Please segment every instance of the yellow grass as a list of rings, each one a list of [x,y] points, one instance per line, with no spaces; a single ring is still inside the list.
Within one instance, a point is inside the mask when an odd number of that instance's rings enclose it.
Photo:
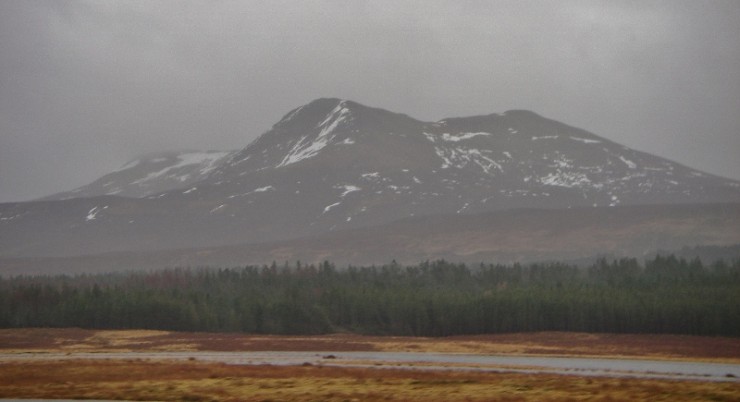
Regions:
[[[706,382],[581,377],[546,374],[450,372],[423,371],[423,364],[403,371],[387,364],[381,368],[238,366],[198,362],[159,362],[122,359],[89,361],[80,360],[17,362],[0,362],[0,398],[56,398],[79,399],[273,401],[284,400],[307,401],[489,401],[611,401],[634,400],[669,401],[740,401],[740,382]],[[740,362],[740,340],[731,338],[709,338],[662,335],[622,335],[565,333],[506,334],[443,338],[397,337],[376,337],[341,334],[318,336],[254,336],[242,334],[183,333],[160,331],[97,331],[77,329],[0,329],[0,352],[74,351],[244,350],[313,350],[318,351],[367,350],[497,354],[536,354],[618,356]]]
[[[430,339],[425,341],[405,340],[391,340],[374,343],[378,350],[391,352],[395,351],[408,352],[425,352],[448,353],[489,354],[526,354],[527,350],[533,346],[526,343],[513,344],[497,343],[491,343],[476,341],[460,341],[438,340]],[[541,350],[551,349],[554,353],[558,348],[551,347],[539,346]]]
[[[222,364],[124,361],[71,361],[60,362],[9,363],[0,365],[0,398],[42,398],[160,400],[290,401],[388,401],[579,401],[583,400],[608,401],[636,400],[667,401],[740,401],[740,384],[603,378],[586,378],[569,376],[456,372],[425,372],[402,370],[357,369],[322,367],[227,366]]]
[[[488,354],[619,357],[680,360],[692,360],[740,363],[740,339],[734,338],[661,335],[598,334],[549,332],[514,334],[498,334],[442,338],[365,336],[349,334],[337,334],[317,336],[287,336],[210,333],[188,333],[142,330],[102,331],[75,329],[0,329],[0,352],[79,352],[174,351],[348,351],[390,351]]]
[[[84,343],[76,345],[70,345],[65,349],[84,348],[97,348],[101,349],[112,348],[117,348],[129,346],[139,346],[148,344],[152,342],[145,340],[148,338],[170,334],[166,331],[146,330],[112,330],[110,331],[96,331],[94,335],[84,340]]]

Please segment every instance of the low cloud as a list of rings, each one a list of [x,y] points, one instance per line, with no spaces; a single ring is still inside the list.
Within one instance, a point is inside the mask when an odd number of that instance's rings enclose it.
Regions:
[[[337,96],[429,120],[526,108],[608,138],[716,174],[740,179],[740,116],[737,112],[740,101],[740,4],[733,1],[569,2],[343,2],[339,1],[203,2],[155,1],[151,2],[11,1],[0,2],[0,201],[29,199],[84,184],[142,153],[173,148],[232,149],[244,147],[291,109],[318,97]]]

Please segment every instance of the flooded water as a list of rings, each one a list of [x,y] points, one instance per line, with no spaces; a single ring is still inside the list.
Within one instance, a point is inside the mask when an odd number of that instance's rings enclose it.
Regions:
[[[649,378],[712,381],[740,381],[740,364],[627,359],[564,357],[514,356],[440,353],[378,352],[210,352],[197,351],[193,352],[134,352],[112,353],[32,353],[0,354],[0,362],[23,360],[68,359],[142,359],[165,360],[195,360],[240,365],[298,365],[307,364],[328,366],[414,369],[435,370],[467,370],[474,371],[542,373],[589,376]]]

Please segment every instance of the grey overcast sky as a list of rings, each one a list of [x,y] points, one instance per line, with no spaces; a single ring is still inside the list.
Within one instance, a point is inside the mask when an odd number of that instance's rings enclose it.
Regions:
[[[740,0],[598,1],[427,1],[175,1],[129,1],[1,0],[0,5],[0,202],[26,200],[83,185],[146,152],[175,149],[240,149],[294,108],[319,97],[339,97],[433,121],[448,117],[528,109],[610,139],[715,174],[740,180]]]

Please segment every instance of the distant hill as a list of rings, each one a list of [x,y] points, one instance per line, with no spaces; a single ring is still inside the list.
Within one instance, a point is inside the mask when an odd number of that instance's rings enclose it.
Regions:
[[[36,258],[0,258],[0,264],[5,274],[37,273],[69,273],[144,270],[168,267],[230,267],[289,262],[319,263],[327,259],[339,266],[354,265],[381,265],[396,261],[402,264],[415,264],[423,261],[440,259],[471,264],[554,261],[562,261],[591,264],[599,257],[615,258],[626,257],[651,258],[658,254],[673,254],[686,258],[702,257],[708,263],[717,258],[731,261],[740,257],[740,204],[626,206],[607,208],[576,208],[563,210],[525,209],[463,215],[459,214],[409,218],[384,225],[329,232],[292,240],[210,247],[153,251],[121,252],[85,256]],[[687,244],[702,244],[706,246],[681,249]]]
[[[43,200],[63,200],[75,198],[84,198],[108,195],[139,198],[185,187],[202,180],[229,156],[232,152],[212,151],[199,152],[195,151],[182,151],[180,152],[163,152],[144,155],[127,163],[117,171],[107,174],[91,183],[73,190],[59,193],[43,198]]]

